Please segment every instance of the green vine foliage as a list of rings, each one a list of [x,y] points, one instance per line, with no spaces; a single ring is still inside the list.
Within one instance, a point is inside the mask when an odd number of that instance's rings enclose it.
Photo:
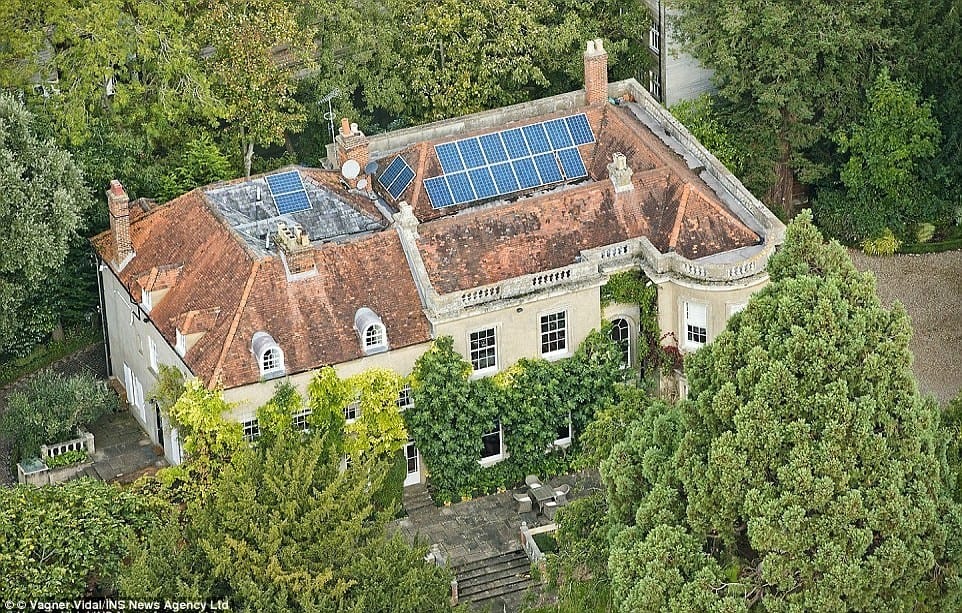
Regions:
[[[437,502],[450,502],[516,485],[529,473],[536,473],[546,477],[570,471],[577,451],[577,433],[583,430],[598,410],[612,402],[616,382],[621,378],[619,349],[604,332],[593,331],[571,358],[553,362],[523,359],[509,369],[492,378],[470,379],[471,367],[454,349],[451,337],[441,337],[416,363],[412,379],[415,407],[403,413],[408,429],[414,434],[423,460],[429,469],[433,494]],[[507,458],[488,468],[481,468],[482,436],[496,428],[500,419]],[[552,445],[570,417],[574,433],[572,448],[552,451]]]
[[[661,332],[658,321],[657,300],[657,286],[640,270],[634,269],[612,275],[601,289],[601,302],[603,307],[616,303],[638,305],[640,310],[638,342],[638,360],[643,373],[659,373],[666,359],[660,344]]]
[[[308,404],[312,411],[309,420],[312,430],[316,429],[320,433],[337,433],[342,442],[344,451],[355,461],[389,458],[400,451],[408,439],[407,431],[397,405],[398,396],[403,384],[402,378],[394,372],[384,369],[371,369],[345,379],[340,379],[332,367],[326,367],[315,375],[308,387]],[[345,406],[358,402],[358,416],[353,422],[347,423],[344,412]]]

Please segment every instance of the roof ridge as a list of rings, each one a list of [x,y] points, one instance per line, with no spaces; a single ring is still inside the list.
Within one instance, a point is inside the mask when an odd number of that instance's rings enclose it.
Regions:
[[[686,182],[684,185],[672,230],[670,235],[668,244],[669,250],[674,250],[676,245],[677,241],[686,212],[688,203],[691,193],[691,186]]]
[[[261,264],[261,260],[255,260],[252,265],[251,272],[245,286],[234,317],[224,342],[221,352],[210,379],[209,384],[218,380],[223,369],[224,361],[226,360],[227,354],[233,342],[240,320],[242,316],[252,288]]]

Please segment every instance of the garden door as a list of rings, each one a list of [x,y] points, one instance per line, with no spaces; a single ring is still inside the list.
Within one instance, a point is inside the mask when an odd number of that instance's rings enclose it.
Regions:
[[[405,445],[404,451],[406,462],[406,466],[407,474],[404,482],[404,486],[408,486],[417,484],[421,482],[421,471],[419,454],[413,439]]]

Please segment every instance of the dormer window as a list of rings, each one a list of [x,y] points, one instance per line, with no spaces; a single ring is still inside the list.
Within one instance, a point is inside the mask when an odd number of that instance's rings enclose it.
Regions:
[[[355,318],[355,329],[359,337],[362,350],[365,355],[369,355],[386,351],[389,349],[385,325],[379,316],[373,311],[367,307],[363,307],[357,311]]]
[[[180,329],[176,329],[176,337],[175,348],[178,354],[182,357],[185,355],[187,349],[186,344],[186,336],[182,333],[181,333]]]
[[[257,362],[262,379],[272,379],[284,376],[285,372],[284,357],[283,351],[280,347],[268,333],[261,331],[254,334],[252,341],[252,352]]]

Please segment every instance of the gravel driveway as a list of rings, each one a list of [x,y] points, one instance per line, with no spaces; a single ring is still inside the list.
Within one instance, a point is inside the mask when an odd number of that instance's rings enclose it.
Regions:
[[[871,257],[859,251],[849,251],[858,270],[870,270],[876,274],[879,297],[887,306],[897,299],[905,306],[912,320],[913,334],[910,346],[915,358],[913,367],[922,392],[933,395],[943,406],[962,389],[962,250],[935,254],[901,255],[890,257]]]

